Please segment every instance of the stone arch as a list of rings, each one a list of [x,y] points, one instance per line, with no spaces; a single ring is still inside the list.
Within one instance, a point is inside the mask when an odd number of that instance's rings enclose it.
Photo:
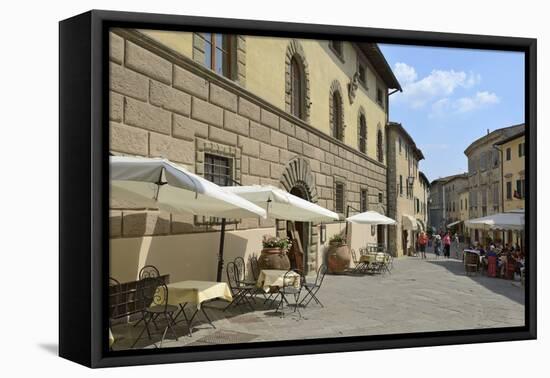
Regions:
[[[309,162],[305,158],[297,156],[290,160],[286,165],[280,178],[280,181],[285,190],[289,191],[294,187],[299,187],[303,189],[308,197],[307,200],[313,203],[317,203],[318,197],[315,181]]]
[[[318,203],[318,194],[315,182],[314,174],[312,173],[309,161],[304,158],[296,156],[286,164],[280,178],[281,186],[288,192],[292,192],[290,191],[297,187],[307,200],[313,203]],[[304,267],[306,271],[314,271],[317,267],[318,231],[315,223],[311,223],[310,226],[308,245],[308,250],[303,252],[306,254],[306,263]],[[286,236],[286,221],[277,221],[277,232],[278,236]]]
[[[291,94],[292,90],[291,75],[291,63],[293,58],[296,58],[302,70],[303,76],[303,93],[301,94],[304,101],[304,107],[303,111],[304,121],[309,122],[311,105],[310,96],[310,92],[309,69],[303,48],[298,40],[292,39],[287,47],[285,59],[285,109],[290,115],[292,111],[291,106],[292,99]]]
[[[346,126],[344,122],[344,106],[342,86],[338,80],[334,80],[330,86],[329,97],[329,121],[331,129],[331,136],[336,136],[333,122],[332,123],[334,112],[333,97],[337,92],[340,98],[340,102],[341,110],[339,116],[339,121],[342,128],[342,142],[345,138],[345,130]]]
[[[359,107],[357,118],[357,147],[359,151],[364,153],[368,156],[368,125],[366,113],[365,109],[361,106]],[[365,121],[365,152],[361,151],[361,118],[363,117]]]

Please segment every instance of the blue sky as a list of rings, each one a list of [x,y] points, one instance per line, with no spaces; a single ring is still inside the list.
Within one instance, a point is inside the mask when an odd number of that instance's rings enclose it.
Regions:
[[[425,159],[419,165],[430,181],[436,178],[467,171],[467,160],[463,152],[470,143],[486,133],[487,129],[492,130],[524,122],[524,53],[481,50],[382,45],[381,49],[403,88],[403,92],[393,94],[390,98],[390,120],[401,123],[414,139],[417,145],[423,152]]]

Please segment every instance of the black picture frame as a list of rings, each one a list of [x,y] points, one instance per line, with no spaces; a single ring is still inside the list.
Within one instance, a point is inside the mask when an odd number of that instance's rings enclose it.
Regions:
[[[351,27],[138,13],[94,10],[59,22],[59,55],[59,128],[60,214],[59,239],[59,356],[90,367],[149,364],[350,351],[535,339],[537,334],[536,273],[536,138],[537,46],[536,39]],[[231,345],[222,347],[176,348],[111,352],[107,349],[108,327],[107,297],[109,232],[108,217],[109,210],[108,98],[105,94],[108,87],[108,30],[112,27],[145,28],[171,30],[208,30],[232,33],[269,35],[327,39],[372,41],[384,43],[513,51],[525,52],[525,111],[527,160],[526,201],[526,246],[530,251],[525,299],[526,323],[524,327],[369,336]]]

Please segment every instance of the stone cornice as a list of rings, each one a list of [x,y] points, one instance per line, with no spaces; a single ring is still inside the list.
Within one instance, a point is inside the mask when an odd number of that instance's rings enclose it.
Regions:
[[[385,169],[386,165],[364,154],[350,146],[336,139],[331,137],[322,131],[308,124],[302,120],[292,115],[245,89],[236,83],[215,73],[209,69],[195,62],[190,58],[168,48],[162,44],[147,36],[135,29],[114,28],[110,31],[152,52],[174,64],[203,77],[219,86],[236,94],[253,103],[266,109],[280,117],[332,143],[377,166]]]

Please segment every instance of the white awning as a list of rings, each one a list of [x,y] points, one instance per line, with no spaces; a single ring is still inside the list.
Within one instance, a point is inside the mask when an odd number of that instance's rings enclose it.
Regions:
[[[296,196],[276,187],[267,185],[252,185],[250,186],[242,186],[224,187],[223,189],[231,193],[239,196],[265,209],[269,218],[276,219],[281,219],[294,221],[311,222],[327,222],[339,220],[338,214],[311,202]]]
[[[421,231],[425,231],[424,225],[422,221],[418,219],[416,220],[418,227],[418,229]]]
[[[346,220],[352,223],[362,224],[379,225],[392,225],[396,223],[396,221],[377,212],[373,211],[365,211],[367,212],[360,213],[347,218]]]
[[[417,230],[418,228],[417,221],[415,220],[417,219],[412,216],[407,214],[403,214],[402,219],[403,229],[413,230]]]
[[[471,228],[485,229],[492,230],[524,230],[525,218],[524,212],[514,211],[515,212],[499,213],[480,218],[472,219],[465,221],[465,225]]]
[[[136,206],[146,208],[159,208],[174,213],[182,213],[227,218],[266,217],[266,212],[258,206],[234,194],[227,192],[217,185],[166,159],[122,156],[110,156],[111,197],[119,198]]]
[[[447,228],[449,228],[459,224],[460,223],[464,221],[462,220],[458,220],[460,221],[456,221],[449,224],[447,224]]]

